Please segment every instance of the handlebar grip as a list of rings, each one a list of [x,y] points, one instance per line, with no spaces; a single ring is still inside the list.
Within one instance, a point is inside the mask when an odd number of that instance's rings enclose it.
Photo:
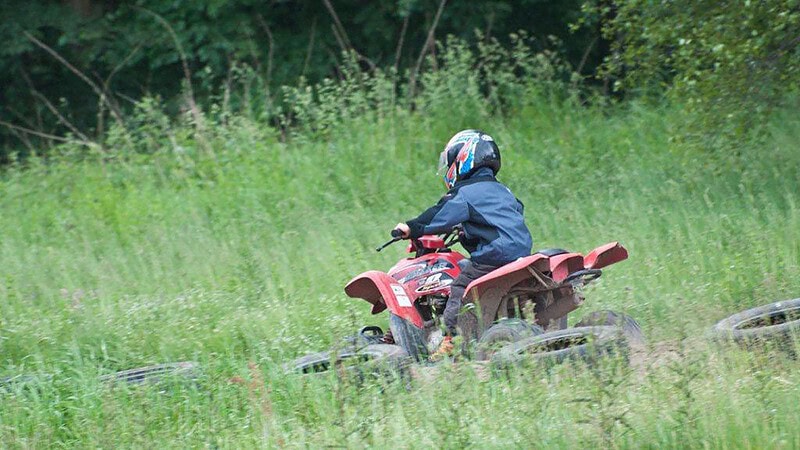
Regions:
[[[391,236],[394,238],[399,238],[403,237],[403,233],[401,230],[397,229],[393,229],[391,232]]]

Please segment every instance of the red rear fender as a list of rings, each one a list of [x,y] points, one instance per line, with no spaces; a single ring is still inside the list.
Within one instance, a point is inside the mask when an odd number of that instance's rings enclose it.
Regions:
[[[519,259],[511,263],[505,265],[477,279],[470,283],[465,291],[464,298],[471,298],[469,296],[484,298],[487,293],[491,292],[502,296],[510,287],[531,276],[528,267],[532,267],[544,272],[550,270],[549,259],[547,256],[540,254],[535,254],[530,256]]]
[[[582,255],[577,253],[567,253],[551,257],[549,262],[553,280],[557,282],[561,282],[571,273],[584,269],[584,259]]]
[[[423,321],[413,304],[414,296],[407,291],[404,286],[385,273],[378,271],[369,271],[361,274],[352,279],[345,287],[345,293],[352,298],[361,298],[372,304],[372,313],[377,314],[388,308],[393,313],[411,322],[419,328],[423,328]]]
[[[612,242],[596,248],[589,253],[584,259],[584,266],[588,269],[599,269],[624,260],[628,258],[628,252],[622,245],[617,242]]]

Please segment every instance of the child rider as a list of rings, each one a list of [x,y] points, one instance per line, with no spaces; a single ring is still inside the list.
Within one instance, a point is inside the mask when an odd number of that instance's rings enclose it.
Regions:
[[[479,130],[462,130],[452,137],[440,155],[439,169],[448,191],[438,202],[417,217],[395,226],[405,238],[417,238],[423,235],[446,233],[459,224],[463,226],[463,234],[460,239],[462,246],[470,252],[470,259],[452,284],[450,293],[443,316],[446,329],[446,335],[439,348],[431,357],[433,361],[453,353],[452,337],[456,334],[457,317],[460,310],[464,292],[469,283],[503,265],[530,254],[532,243],[531,235],[524,222],[523,205],[506,186],[497,181],[495,177],[501,166],[500,152],[492,137]]]

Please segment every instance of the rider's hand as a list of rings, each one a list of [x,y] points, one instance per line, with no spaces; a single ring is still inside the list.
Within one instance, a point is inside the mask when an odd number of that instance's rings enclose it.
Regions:
[[[393,228],[402,232],[402,236],[403,238],[407,238],[409,237],[410,229],[407,224],[403,223],[399,223]]]

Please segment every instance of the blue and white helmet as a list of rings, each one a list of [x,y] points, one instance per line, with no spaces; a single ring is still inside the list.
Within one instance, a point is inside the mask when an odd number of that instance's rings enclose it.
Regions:
[[[468,129],[459,132],[451,138],[440,155],[438,173],[442,176],[447,189],[451,189],[457,181],[462,180],[470,176],[473,172],[482,167],[488,167],[492,169],[495,175],[499,172],[501,165],[501,159],[499,149],[491,136],[478,130]]]

